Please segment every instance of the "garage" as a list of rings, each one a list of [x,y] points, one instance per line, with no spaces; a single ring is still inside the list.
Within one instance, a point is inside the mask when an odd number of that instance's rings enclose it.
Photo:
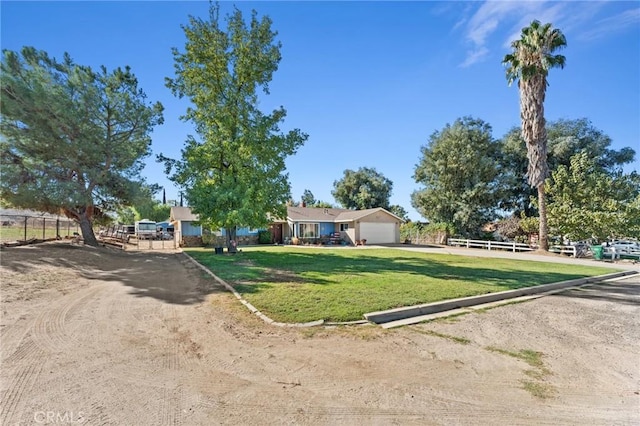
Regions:
[[[382,223],[360,222],[360,239],[366,239],[368,244],[384,244],[397,243],[396,236],[396,229],[397,225],[394,223]]]

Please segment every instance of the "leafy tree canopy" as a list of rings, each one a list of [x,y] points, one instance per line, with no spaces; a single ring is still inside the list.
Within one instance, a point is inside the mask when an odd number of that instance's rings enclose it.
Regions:
[[[389,208],[389,200],[392,193],[393,183],[374,168],[361,167],[356,171],[347,169],[344,172],[343,178],[334,182],[334,189],[332,193],[337,202],[341,204],[343,208],[352,209],[365,209],[381,207],[387,209]]]
[[[182,151],[181,161],[159,156],[159,160],[164,162],[171,179],[184,189],[188,202],[203,224],[214,229],[226,228],[229,248],[238,226],[260,227],[267,224],[269,216],[285,217],[285,205],[290,193],[290,186],[285,169],[285,158],[295,153],[308,137],[296,129],[283,134],[279,128],[287,113],[282,107],[266,115],[258,109],[259,89],[268,94],[268,85],[281,60],[280,43],[275,40],[276,34],[271,28],[272,20],[265,16],[259,20],[254,10],[247,24],[238,8],[226,18],[226,29],[221,25],[218,5],[211,4],[208,21],[190,16],[189,25],[182,26],[187,39],[184,51],[173,50],[176,77],[166,79],[166,84],[177,97],[188,97],[192,104],[182,118],[193,123],[199,139],[189,136]]]
[[[331,203],[319,200],[316,200],[313,194],[309,189],[305,189],[303,194],[301,198],[301,202],[297,202],[289,199],[288,205],[298,207],[302,206],[304,204],[305,207],[324,208],[334,208],[335,206]]]
[[[7,50],[3,51],[1,70],[0,130],[2,137],[0,144],[2,175],[0,195],[14,206],[53,213],[61,212],[79,221],[85,243],[97,245],[91,222],[104,211],[112,211],[129,201],[141,179],[139,174],[144,165],[142,159],[150,154],[151,132],[154,126],[163,123],[161,103],[149,104],[135,77],[129,68],[118,68],[110,72],[103,66],[97,72],[88,67],[75,64],[67,53],[60,62],[33,47],[24,47],[20,53]]]
[[[160,187],[156,185],[143,185],[138,188],[133,201],[133,206],[138,215],[137,220],[148,219],[157,222],[161,222],[169,219],[171,206],[158,201],[155,197],[160,191]]]
[[[316,201],[316,200],[313,194],[310,190],[306,189],[305,190],[302,197],[302,201],[306,206],[311,207],[315,205]]]
[[[398,205],[392,205],[390,206],[389,207],[389,211],[402,219],[406,222],[409,222],[408,213],[402,206]]]
[[[612,173],[606,170],[590,153],[584,151],[571,157],[569,166],[560,165],[546,184],[549,197],[548,214],[550,228],[559,235],[574,240],[583,240],[594,239],[603,241],[609,238],[631,237],[640,238],[640,176],[635,172],[630,174]]]
[[[116,219],[118,223],[123,224],[133,224],[137,221],[142,219],[141,215],[138,212],[134,207],[130,206],[126,206],[118,209],[116,213]]]
[[[500,145],[492,138],[491,127],[482,120],[469,117],[465,117],[456,120],[452,125],[448,124],[443,129],[432,134],[427,145],[421,148],[422,158],[415,168],[414,180],[425,187],[412,193],[412,205],[424,217],[430,221],[451,224],[456,230],[464,235],[473,236],[479,235],[483,225],[494,218],[497,204],[500,194],[498,180],[500,171],[498,159]]]
[[[611,148],[612,141],[610,137],[596,127],[586,118],[571,120],[563,119],[547,123],[548,145],[548,162],[551,173],[561,166],[570,167],[570,158],[584,151],[593,159],[602,172],[613,175],[624,165],[633,161],[635,154],[634,150],[628,147],[617,150]],[[536,193],[535,188],[531,188],[526,181],[527,160],[526,147],[519,128],[512,128],[502,139],[502,164],[504,183],[506,184],[505,197],[501,202],[500,207],[506,211],[523,212],[529,216],[538,214],[530,200]]]

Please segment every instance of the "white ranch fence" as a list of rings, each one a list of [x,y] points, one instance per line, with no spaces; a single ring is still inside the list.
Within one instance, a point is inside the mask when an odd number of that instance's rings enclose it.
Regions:
[[[447,241],[447,245],[451,246],[471,248],[477,248],[491,250],[504,250],[516,252],[532,251],[536,249],[522,243],[506,242],[449,238]],[[589,246],[553,245],[549,247],[549,252],[561,254],[569,255],[575,258],[580,257],[592,257],[593,255]],[[605,247],[603,251],[603,259],[609,258],[612,260],[619,259],[622,257],[627,257],[640,259],[640,251],[617,251],[613,250],[609,247]]]
[[[526,251],[533,251],[535,249],[526,244],[511,242],[504,242],[480,240],[459,239],[453,238],[449,238],[446,245],[453,246],[471,248],[480,248],[490,250],[506,250],[515,252]]]

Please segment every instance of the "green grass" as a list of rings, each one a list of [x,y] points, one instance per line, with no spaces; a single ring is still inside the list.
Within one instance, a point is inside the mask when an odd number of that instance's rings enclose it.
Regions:
[[[486,348],[487,350],[520,359],[524,361],[533,367],[539,368],[543,368],[542,353],[536,351],[530,350],[521,350],[518,352],[514,352],[498,348],[491,346]]]
[[[25,232],[24,227],[12,226],[14,227],[0,227],[0,241],[5,242],[23,240],[25,239]],[[43,239],[43,231],[42,227],[37,227],[27,226],[26,238],[27,240],[32,238],[37,239]],[[60,236],[64,238],[66,236],[72,236],[74,231],[80,232],[74,224],[72,227],[67,227],[66,222],[63,227],[61,223],[60,230]],[[50,223],[44,230],[44,239],[56,238],[57,234],[56,233],[55,222],[52,228]]]
[[[467,339],[467,338],[445,334],[430,330],[412,329],[412,331],[419,333],[447,339],[453,341],[457,343],[466,345],[471,343],[471,340]]]
[[[540,399],[548,399],[554,397],[556,393],[555,387],[549,383],[545,382],[545,378],[553,373],[544,365],[543,358],[543,353],[529,349],[525,349],[515,352],[491,346],[484,348],[490,351],[498,353],[522,360],[534,368],[524,372],[531,380],[521,380],[522,388],[533,396]]]
[[[276,321],[287,322],[304,322],[322,319],[330,321],[349,321],[362,319],[364,313],[449,299],[483,294],[602,274],[613,271],[607,268],[502,259],[491,259],[404,251],[393,249],[306,248],[265,246],[244,248],[236,255],[215,255],[212,249],[184,249],[187,253],[231,285],[258,309]]]
[[[533,396],[540,399],[548,399],[553,398],[557,392],[554,386],[544,382],[534,381],[522,380],[523,389],[528,392]]]

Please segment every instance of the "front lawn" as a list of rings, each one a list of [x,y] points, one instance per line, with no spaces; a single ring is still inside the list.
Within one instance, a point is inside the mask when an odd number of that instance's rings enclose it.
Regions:
[[[245,247],[236,255],[215,255],[212,249],[184,249],[187,253],[233,287],[258,309],[275,321],[295,323],[324,319],[330,321],[343,321],[362,320],[364,313],[399,307],[495,292],[609,273],[611,269],[607,268],[504,259],[468,257],[455,255],[412,252],[394,249],[304,248],[288,246]]]

